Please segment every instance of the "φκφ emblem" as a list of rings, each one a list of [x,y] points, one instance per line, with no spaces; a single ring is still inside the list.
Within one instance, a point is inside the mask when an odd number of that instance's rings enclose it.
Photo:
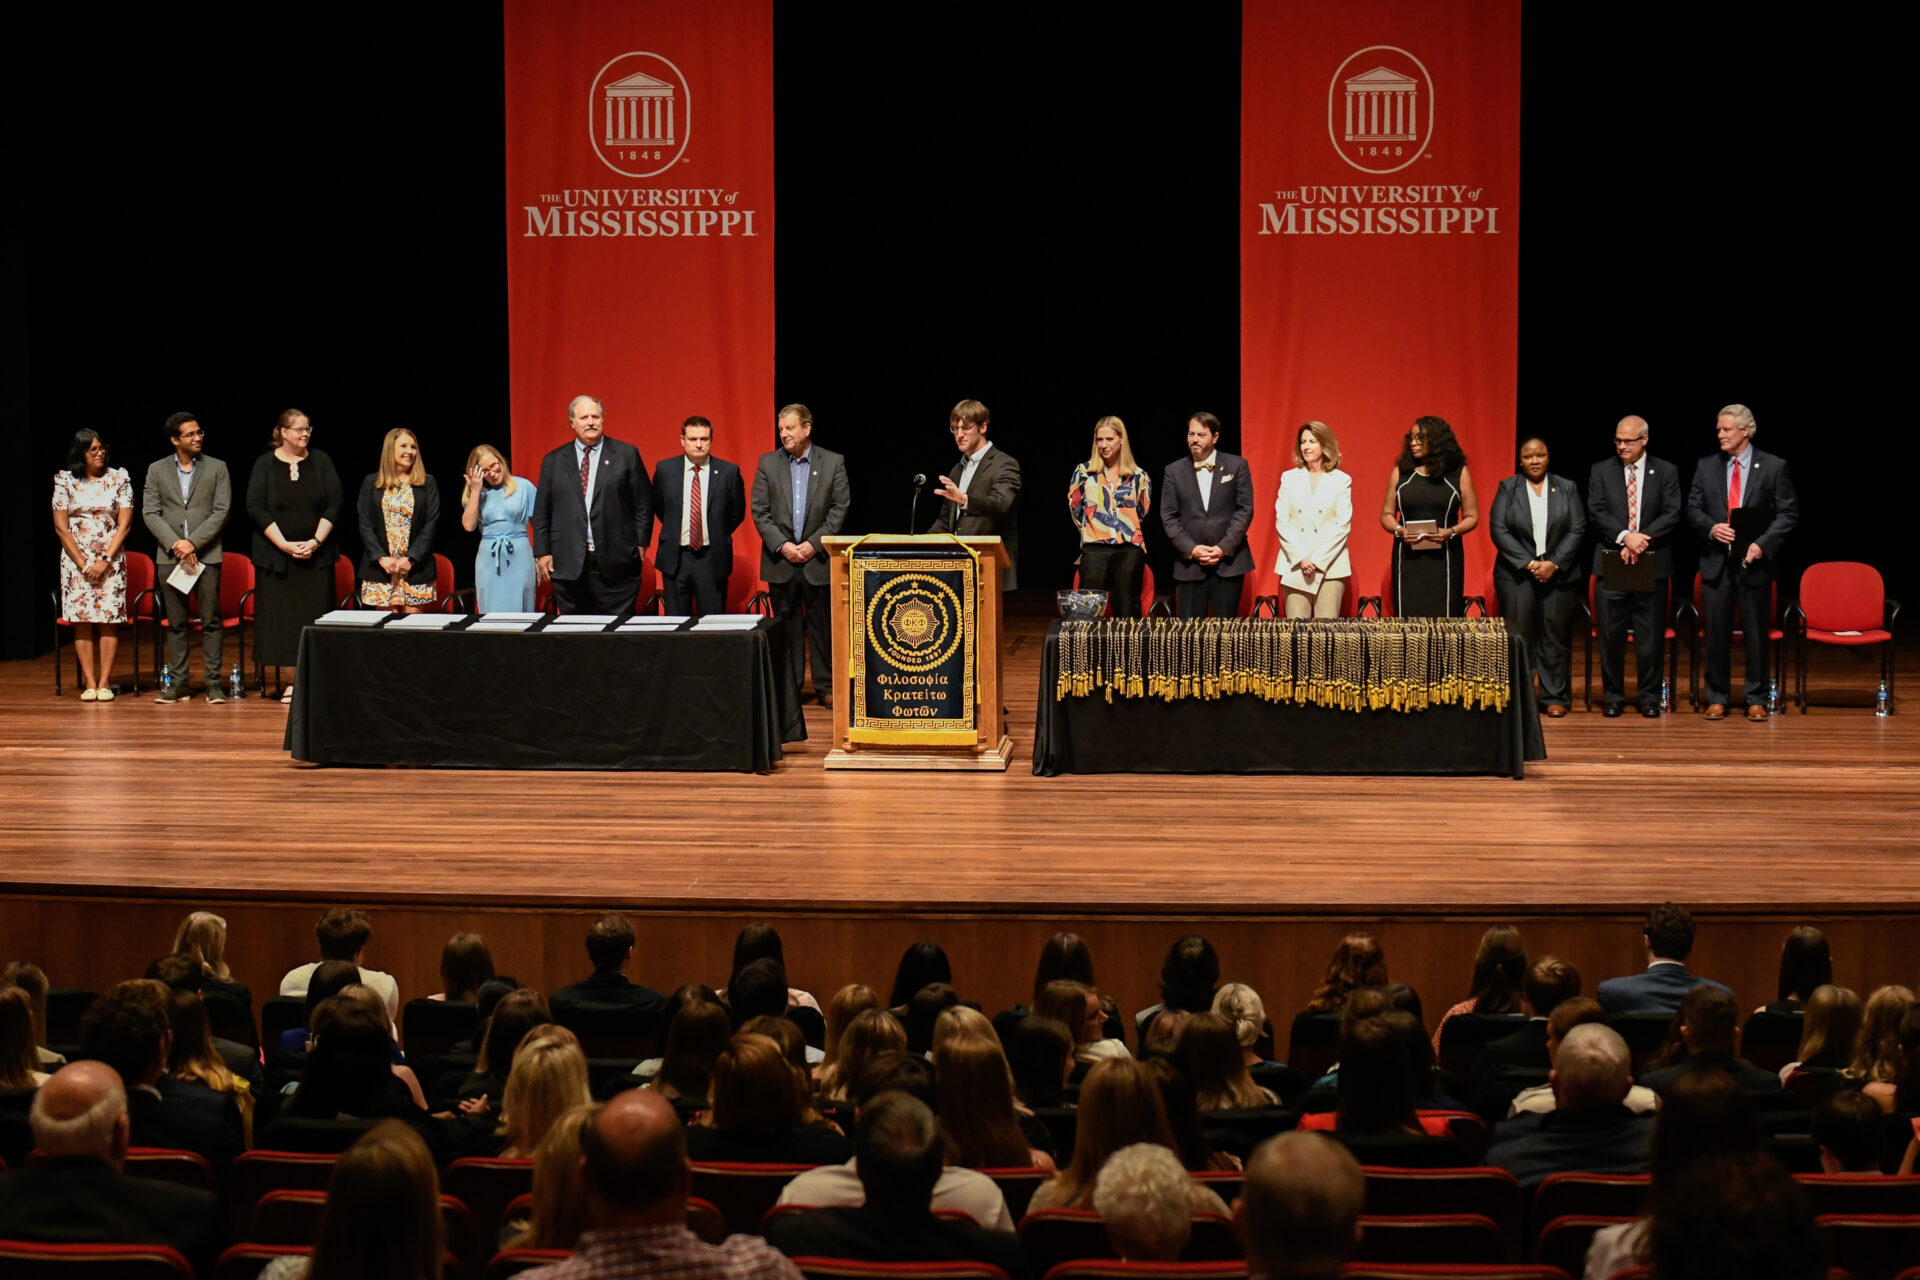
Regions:
[[[907,573],[894,576],[869,598],[865,625],[874,653],[890,665],[908,672],[926,672],[949,660],[963,641],[963,606],[957,591],[936,576],[920,573]]]

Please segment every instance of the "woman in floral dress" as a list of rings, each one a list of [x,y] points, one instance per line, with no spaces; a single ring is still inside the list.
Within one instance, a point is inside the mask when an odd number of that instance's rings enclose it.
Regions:
[[[127,621],[127,578],[123,548],[132,524],[133,494],[127,470],[109,467],[107,446],[95,430],[78,430],[70,448],[68,467],[56,473],[52,506],[55,528],[62,547],[61,568],[62,619],[72,624],[83,680],[82,701],[112,701],[111,675],[117,649],[118,625]]]

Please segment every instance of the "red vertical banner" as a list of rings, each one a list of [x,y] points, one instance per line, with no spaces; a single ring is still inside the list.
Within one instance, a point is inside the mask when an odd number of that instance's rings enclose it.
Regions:
[[[504,5],[506,201],[512,460],[516,473],[533,478],[543,453],[570,438],[566,405],[578,393],[604,400],[608,435],[637,444],[650,467],[678,451],[679,424],[696,413],[714,422],[714,451],[748,472],[770,442],[773,418],[773,117],[772,0],[507,0]],[[749,521],[735,537],[743,551],[754,545]]]
[[[1349,595],[1378,595],[1392,545],[1377,516],[1405,431],[1420,415],[1435,414],[1452,424],[1478,491],[1483,527],[1467,540],[1467,594],[1479,594],[1493,555],[1483,525],[1497,482],[1514,470],[1519,207],[1520,8],[1516,0],[1249,0],[1243,10],[1241,153],[1241,358],[1244,449],[1261,495],[1275,494],[1301,423],[1318,419],[1333,428],[1355,487]],[[1278,550],[1270,505],[1259,512],[1251,542],[1268,591]]]

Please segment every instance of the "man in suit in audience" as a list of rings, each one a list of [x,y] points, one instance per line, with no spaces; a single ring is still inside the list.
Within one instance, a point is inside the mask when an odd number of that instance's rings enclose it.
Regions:
[[[661,526],[656,562],[662,576],[666,613],[673,616],[724,613],[733,558],[732,535],[746,517],[745,488],[737,465],[711,455],[713,428],[708,418],[697,415],[685,419],[680,432],[682,455],[659,462],[652,482]]]
[[[168,627],[166,663],[175,680],[161,690],[155,701],[172,702],[187,700],[189,666],[188,633],[189,592],[198,602],[198,615],[203,628],[203,672],[207,702],[225,703],[222,672],[224,633],[220,623],[220,575],[223,556],[221,536],[231,505],[230,476],[224,462],[203,455],[204,433],[194,414],[180,412],[169,417],[166,429],[175,451],[150,465],[145,476],[141,509],[143,521],[156,540],[155,558],[158,589]],[[186,594],[167,581],[177,568],[201,572]]]
[[[1676,1011],[1687,992],[1702,984],[1728,991],[1722,984],[1690,974],[1684,963],[1693,948],[1696,929],[1690,913],[1677,903],[1667,902],[1651,910],[1643,926],[1643,938],[1648,964],[1643,973],[1605,980],[1596,989],[1596,998],[1611,1016],[1641,1013],[1670,1014]]]
[[[1469,1096],[1477,1100],[1497,1094],[1509,1094],[1526,1085],[1543,1082],[1552,1065],[1548,1046],[1548,1017],[1559,1004],[1580,994],[1582,980],[1576,968],[1552,955],[1540,957],[1530,965],[1523,979],[1523,995],[1531,1016],[1527,1023],[1512,1033],[1483,1045],[1473,1061]]]
[[[397,982],[390,974],[367,967],[362,961],[373,932],[370,918],[359,908],[335,907],[328,910],[315,922],[315,933],[321,960],[298,966],[283,976],[278,992],[281,996],[305,997],[310,979],[320,963],[331,960],[347,961],[359,970],[360,982],[380,994],[387,1007],[389,1020],[397,1030],[400,1019],[400,1002]]]
[[[586,931],[585,946],[595,971],[582,981],[555,991],[549,999],[549,1008],[556,1022],[565,1025],[569,1014],[576,1010],[598,1012],[613,1009],[629,1009],[646,1015],[664,1009],[667,997],[653,988],[632,982],[623,971],[629,962],[638,937],[630,920],[621,913],[606,913],[594,920]]]
[[[1617,422],[1614,433],[1615,459],[1594,464],[1587,486],[1588,523],[1595,540],[1591,569],[1596,578],[1593,592],[1600,635],[1605,715],[1615,718],[1624,712],[1625,641],[1630,628],[1634,636],[1637,690],[1641,715],[1655,719],[1662,713],[1662,657],[1672,563],[1671,540],[1682,516],[1682,496],[1676,467],[1647,453],[1649,428],[1645,419],[1631,415]],[[1626,591],[1608,587],[1603,573],[1608,552],[1617,552],[1624,563],[1651,562],[1656,585],[1652,591]]]
[[[642,560],[651,537],[653,494],[642,455],[634,445],[604,435],[604,408],[597,398],[582,394],[569,403],[568,420],[575,440],[548,453],[542,460],[532,520],[533,548],[539,569],[551,579],[554,600],[563,614],[625,614],[634,610],[642,573]]]
[[[933,1191],[945,1168],[946,1139],[930,1106],[905,1092],[883,1092],[861,1106],[855,1128],[855,1164],[864,1192],[864,1203],[854,1207],[824,1207],[777,1219],[767,1226],[767,1241],[789,1257],[820,1256],[882,1262],[977,1262],[997,1266],[1015,1279],[1030,1274],[1017,1236],[933,1216]]]
[[[165,1069],[172,1043],[170,991],[159,981],[140,979],[119,983],[90,1005],[78,1028],[84,1056],[110,1066],[125,1083],[132,1146],[193,1150],[221,1169],[243,1150],[243,1125],[234,1097],[193,1082],[167,1078]]]
[[[950,412],[950,431],[962,457],[940,481],[937,491],[942,504],[930,532],[970,536],[1000,536],[1009,561],[1001,576],[1002,592],[1017,589],[1018,513],[1022,474],[1017,461],[986,438],[990,425],[990,412],[979,400],[962,400]]]
[[[1745,715],[1751,721],[1765,721],[1769,715],[1771,598],[1780,551],[1797,522],[1797,498],[1786,461],[1751,446],[1758,426],[1750,409],[1738,403],[1721,409],[1715,426],[1721,451],[1700,461],[1691,480],[1686,516],[1700,539],[1700,570],[1705,639],[1704,683],[1707,720],[1725,719],[1729,700],[1731,635],[1737,617],[1745,632]],[[1769,517],[1765,530],[1742,547],[1730,520],[1737,509],[1765,512]]]
[[[1522,1115],[1495,1125],[1484,1163],[1513,1173],[1528,1196],[1551,1174],[1569,1172],[1636,1174],[1648,1171],[1654,1115],[1636,1113],[1624,1104],[1631,1085],[1631,1055],[1623,1038],[1609,1027],[1589,1023],[1572,1028],[1558,1046],[1550,1079],[1556,1103],[1555,1110],[1542,1115]]]
[[[132,1244],[169,1246],[181,1252],[201,1275],[210,1275],[224,1241],[226,1214],[214,1193],[154,1179],[130,1177],[123,1171],[131,1141],[127,1094],[117,1073],[103,1061],[79,1061],[63,1067],[35,1094],[29,1119],[41,1159],[14,1171],[0,1172],[0,1239],[69,1244]]]
[[[1700,985],[1686,993],[1677,1015],[1680,1034],[1687,1051],[1684,1059],[1672,1066],[1642,1071],[1640,1083],[1663,1097],[1681,1078],[1699,1071],[1722,1070],[1762,1109],[1796,1109],[1800,1105],[1796,1097],[1785,1089],[1778,1074],[1738,1057],[1738,1010],[1731,994],[1723,987]]]
[[[1190,458],[1169,464],[1164,473],[1159,506],[1163,527],[1174,547],[1176,558],[1173,572],[1178,611],[1181,617],[1236,617],[1244,582],[1253,565],[1246,537],[1253,517],[1253,482],[1244,458],[1217,450],[1222,425],[1213,414],[1202,412],[1191,417],[1186,435]]]
[[[1361,1242],[1360,1216],[1366,1188],[1359,1163],[1345,1147],[1324,1134],[1295,1131],[1281,1134],[1258,1146],[1246,1164],[1243,1190],[1232,1206],[1234,1230],[1242,1244],[1251,1280],[1334,1280]]]
[[[834,696],[831,656],[829,561],[822,539],[842,531],[850,503],[850,490],[843,456],[811,444],[813,418],[807,406],[795,403],[783,407],[776,418],[780,447],[759,458],[750,498],[753,519],[762,542],[761,576],[768,584],[775,616],[786,622],[796,692],[803,690],[809,651],[813,668],[813,688],[823,706],[832,708]]]

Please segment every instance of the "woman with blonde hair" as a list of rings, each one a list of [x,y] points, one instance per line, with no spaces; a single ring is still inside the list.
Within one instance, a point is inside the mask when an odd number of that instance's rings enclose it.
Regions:
[[[1074,1155],[1066,1167],[1035,1190],[1029,1208],[1090,1208],[1098,1172],[1112,1154],[1135,1143],[1152,1142],[1179,1155],[1157,1083],[1144,1065],[1129,1058],[1099,1061],[1088,1074],[1080,1094]],[[1193,1210],[1226,1214],[1226,1205],[1216,1193],[1196,1182],[1190,1184]]]
[[[441,511],[437,484],[425,469],[417,439],[409,428],[394,428],[384,438],[378,469],[364,480],[356,505],[361,543],[360,576],[360,602],[366,606],[404,613],[422,612],[435,601],[436,564],[431,550]]]
[[[1035,1015],[1056,1020],[1067,1026],[1074,1039],[1076,1060],[1091,1063],[1106,1058],[1130,1057],[1124,1041],[1105,1037],[1105,1017],[1098,992],[1079,982],[1059,980],[1048,983],[1039,994],[1034,1009]]]
[[[840,988],[830,999],[824,1014],[825,1031],[823,1047],[827,1060],[831,1060],[841,1037],[856,1016],[861,1012],[883,1008],[877,990],[860,983],[849,983]]]
[[[936,1018],[932,1034],[931,1051],[937,1054],[942,1045],[964,1040],[991,1044],[999,1049],[1000,1040],[991,1020],[978,1010],[964,1005],[956,1005],[944,1011]]]
[[[948,1021],[958,1009],[943,1014],[936,1028],[933,1057],[942,1129],[948,1134],[948,1163],[967,1168],[1054,1168],[1053,1157],[1030,1143],[1018,1120],[1011,1069],[989,1023],[985,1039],[961,1023]],[[941,1028],[950,1032],[942,1039]]]
[[[1341,453],[1336,437],[1325,423],[1311,420],[1298,429],[1293,450],[1294,467],[1283,474],[1274,508],[1280,548],[1277,566],[1286,616],[1294,618],[1338,618],[1351,573],[1347,544],[1351,531],[1353,510],[1351,478],[1340,469]]]
[[[357,1140],[336,1162],[329,1182],[320,1233],[310,1258],[291,1256],[276,1258],[260,1275],[261,1280],[440,1280],[445,1244],[437,1169],[428,1147],[418,1134],[399,1120],[385,1120]]]
[[[209,911],[194,911],[184,918],[177,930],[173,945],[173,953],[187,957],[199,964],[204,974],[202,993],[210,997],[228,1001],[245,1011],[248,1024],[252,1024],[252,995],[248,986],[235,980],[223,956],[228,934],[228,924],[223,917]]]
[[[1837,1085],[1840,1075],[1850,1065],[1852,1049],[1862,1024],[1863,1006],[1859,995],[1851,989],[1828,983],[1815,987],[1806,1000],[1798,1058],[1780,1070],[1783,1083],[1802,1072],[1825,1072]]]
[[[1108,415],[1095,424],[1091,457],[1073,471],[1067,500],[1071,517],[1080,532],[1080,589],[1108,591],[1110,612],[1115,617],[1140,617],[1146,557],[1142,520],[1150,511],[1150,477],[1133,459],[1125,425],[1119,417]]]
[[[519,1234],[511,1238],[507,1247],[571,1250],[588,1226],[587,1200],[582,1173],[581,1134],[599,1112],[599,1105],[591,1103],[571,1108],[555,1119],[533,1154],[532,1212]]]
[[[1914,994],[1909,988],[1898,985],[1887,985],[1875,990],[1867,999],[1848,1074],[1864,1084],[1890,1083],[1896,1079],[1900,1067],[1899,1028],[1907,1010],[1914,1002]]]
[[[537,494],[536,485],[511,473],[505,454],[489,444],[476,445],[467,458],[461,501],[463,530],[481,533],[475,568],[476,608],[477,612],[533,612],[540,572],[529,541],[528,527]]]
[[[37,1088],[50,1078],[50,1074],[42,1071],[35,1040],[32,1000],[28,992],[18,987],[0,988],[0,1089],[20,1089]]]
[[[25,992],[30,1000],[32,1012],[32,1034],[41,1066],[59,1066],[66,1062],[65,1057],[52,1051],[45,1046],[45,1028],[47,1024],[47,998],[50,985],[46,975],[39,967],[29,962],[16,961],[8,963],[0,973],[0,990],[17,987]]]
[[[586,1058],[573,1031],[554,1023],[532,1029],[515,1049],[503,1096],[500,1129],[507,1143],[499,1154],[510,1157],[530,1157],[560,1114],[592,1102]]]
[[[252,1150],[255,1103],[249,1081],[234,1074],[214,1047],[206,1004],[202,994],[190,991],[176,991],[173,996],[171,1021],[172,1039],[167,1068],[168,1078],[200,1084],[214,1092],[232,1094],[241,1117],[245,1147]]]
[[[849,1101],[854,1084],[868,1063],[882,1053],[906,1050],[906,1036],[904,1026],[899,1019],[883,1009],[871,1008],[857,1013],[830,1047],[827,1060],[816,1073],[816,1083],[820,1099],[829,1102]]]

